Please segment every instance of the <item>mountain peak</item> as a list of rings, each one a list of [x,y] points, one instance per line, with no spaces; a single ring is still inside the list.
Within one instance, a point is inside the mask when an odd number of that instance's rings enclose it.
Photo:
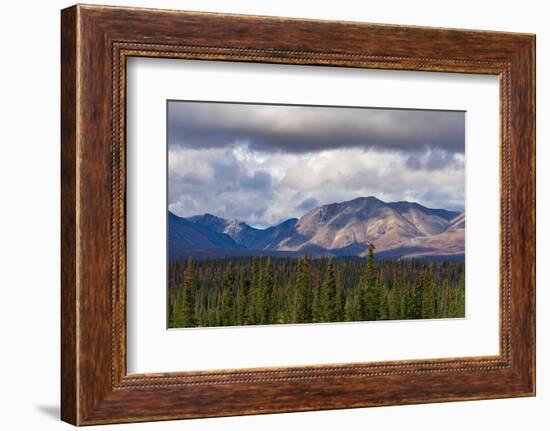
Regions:
[[[220,220],[226,220],[222,218],[214,215],[210,213],[205,213],[202,215],[194,216],[197,217],[201,217],[205,219]]]
[[[349,202],[357,200],[371,201],[374,201],[384,203],[386,202],[384,202],[375,196],[371,195],[369,196],[363,197],[359,197],[352,200]]]

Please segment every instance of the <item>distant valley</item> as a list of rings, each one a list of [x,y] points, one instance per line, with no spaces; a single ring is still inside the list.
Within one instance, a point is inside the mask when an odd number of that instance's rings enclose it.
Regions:
[[[205,214],[184,218],[168,212],[169,257],[170,261],[191,256],[197,258],[252,256],[301,256],[306,253],[314,257],[327,256],[366,256],[369,242],[375,245],[377,257],[464,259],[465,213],[440,209],[431,209],[414,202],[385,202],[371,196],[358,198],[348,201],[320,206],[307,212],[299,218],[293,218],[266,229],[257,229],[242,221],[225,219],[211,214]]]

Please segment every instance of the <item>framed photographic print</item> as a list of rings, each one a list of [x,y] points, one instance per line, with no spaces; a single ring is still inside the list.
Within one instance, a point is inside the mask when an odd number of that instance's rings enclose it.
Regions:
[[[534,35],[79,5],[62,12],[62,420],[80,425],[526,396],[535,395],[535,248]]]

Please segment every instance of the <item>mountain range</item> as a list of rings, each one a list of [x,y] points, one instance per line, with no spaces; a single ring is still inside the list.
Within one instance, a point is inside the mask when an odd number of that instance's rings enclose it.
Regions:
[[[464,259],[465,214],[461,212],[428,208],[417,203],[404,201],[387,203],[372,196],[358,198],[348,201],[323,205],[312,209],[299,218],[289,219],[277,225],[262,229],[255,228],[242,221],[225,219],[211,214],[205,214],[184,218],[169,212],[168,219],[169,255],[171,260],[191,256],[199,258],[261,255],[266,256],[300,256],[307,253],[315,257],[324,256],[366,256],[369,242],[375,246],[377,256],[411,258],[425,257],[434,258]]]

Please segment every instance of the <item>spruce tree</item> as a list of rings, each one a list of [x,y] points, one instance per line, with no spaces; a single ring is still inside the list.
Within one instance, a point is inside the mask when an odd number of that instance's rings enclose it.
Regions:
[[[286,294],[284,298],[284,302],[285,306],[284,311],[282,314],[283,319],[283,323],[295,323],[294,319],[296,306],[295,307],[296,299],[296,293],[295,284],[293,280],[289,277],[285,290]]]
[[[295,323],[303,323],[311,321],[311,306],[309,303],[308,299],[311,281],[310,272],[310,262],[307,254],[298,262],[298,272],[296,281],[295,302],[295,312],[294,319]]]
[[[273,288],[270,303],[270,323],[281,323],[280,302],[280,289],[279,285],[275,281]]]
[[[422,293],[422,310],[421,317],[424,319],[431,319],[437,317],[436,310],[435,282],[432,278],[432,280],[426,280],[426,283]]]
[[[169,289],[168,294],[168,327],[171,328],[177,327],[175,326],[176,302],[176,296],[174,291]]]
[[[378,319],[380,310],[380,293],[376,285],[375,263],[374,252],[375,248],[373,244],[369,244],[367,261],[364,274],[361,281],[360,289],[365,292],[365,320],[371,321]]]
[[[346,299],[345,297],[345,293],[342,282],[341,277],[338,276],[336,277],[337,283],[335,301],[336,311],[335,309],[336,321],[340,322],[345,320],[345,303]]]
[[[254,290],[254,298],[255,306],[254,304],[255,315],[254,319],[256,324],[263,324],[267,323],[266,320],[267,310],[266,312],[267,304],[265,281],[266,277],[265,276],[266,269],[263,263],[264,259],[260,258],[258,260],[258,266],[255,285]]]
[[[169,325],[170,328],[178,328],[183,327],[183,319],[184,315],[183,306],[183,291],[181,288],[174,292],[171,297]]]
[[[358,320],[355,316],[356,307],[354,301],[354,296],[352,292],[351,292],[346,296],[345,307],[345,315],[344,317],[345,321],[353,321]]]
[[[268,258],[266,266],[263,291],[262,293],[264,297],[263,304],[263,323],[273,323],[276,312],[274,309],[274,271],[273,264],[271,258]]]
[[[414,319],[415,311],[412,289],[408,283],[402,285],[400,300],[400,319]]]
[[[454,317],[461,317],[461,318],[465,317],[465,295],[464,282],[464,278],[461,278],[461,285],[460,283],[461,288],[455,286],[456,296],[457,294],[456,311]]]
[[[421,273],[419,277],[417,277],[416,282],[414,288],[412,302],[413,300],[413,309],[412,314],[410,318],[417,319],[423,318],[422,317],[423,304],[422,304],[424,293],[425,284],[424,279],[424,273]]]
[[[364,285],[360,282],[356,290],[355,295],[354,312],[355,320],[359,321],[363,321],[367,320],[367,293]]]
[[[234,293],[233,293],[235,282],[235,275],[230,261],[229,260],[224,271],[224,280],[222,286],[222,292],[220,308],[220,320],[219,324],[222,326],[230,326],[234,324],[235,317],[234,300]]]
[[[336,297],[337,291],[335,270],[334,266],[334,262],[332,258],[329,258],[327,269],[321,293],[321,317],[323,322],[333,322],[337,320],[337,310]]]
[[[394,279],[395,280],[392,284],[392,286],[389,290],[387,294],[388,300],[388,318],[392,320],[396,320],[401,318],[400,307],[401,307],[400,302],[400,296],[401,290],[398,282]]]
[[[195,296],[193,274],[193,262],[191,257],[189,257],[187,263],[182,290],[181,307],[181,327],[194,327],[197,325],[197,321],[195,311]]]
[[[208,313],[206,309],[205,308],[201,308],[198,314],[198,326],[202,327],[206,327],[209,326],[208,323]]]
[[[249,301],[250,285],[250,280],[242,268],[241,270],[239,290],[237,296],[237,302],[236,323],[239,325],[244,325],[248,324]]]
[[[377,285],[377,289],[379,293],[380,297],[380,304],[378,316],[378,320],[389,320],[389,299],[388,290],[379,282]]]
[[[248,314],[249,318],[249,324],[254,325],[259,323],[259,315],[258,304],[257,298],[260,280],[260,271],[258,259],[253,255],[252,260],[251,268],[252,274],[251,287],[250,291],[249,310]]]
[[[317,278],[314,289],[313,293],[312,308],[312,321],[315,322],[320,322],[321,320],[321,287],[320,283],[319,278]]]

